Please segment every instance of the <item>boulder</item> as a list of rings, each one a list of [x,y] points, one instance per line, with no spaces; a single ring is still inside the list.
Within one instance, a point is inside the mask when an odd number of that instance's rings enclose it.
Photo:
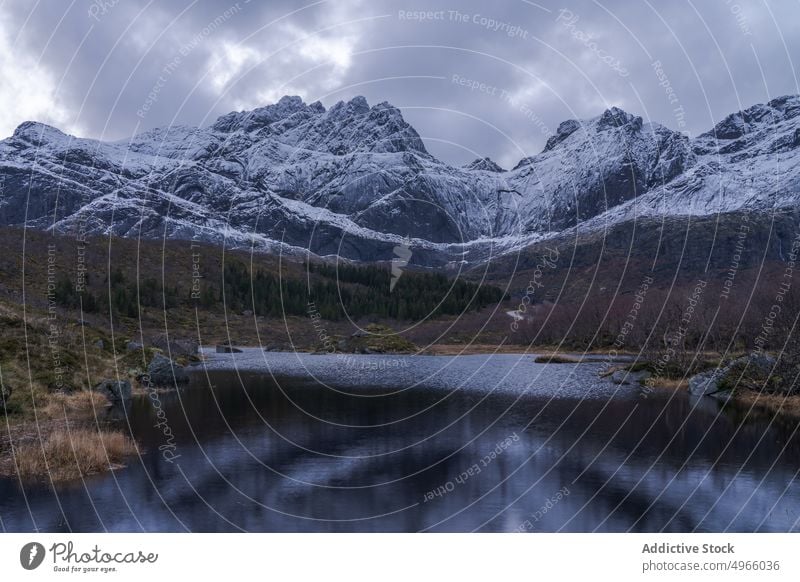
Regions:
[[[711,396],[725,402],[732,397],[733,391],[728,389],[723,390],[720,386],[721,380],[730,374],[739,374],[745,365],[748,369],[764,374],[769,374],[776,363],[776,359],[763,353],[738,358],[730,362],[724,367],[698,374],[689,379],[689,393],[696,396]]]
[[[107,397],[110,402],[118,402],[130,399],[132,394],[132,391],[130,382],[126,380],[109,380],[107,379],[102,381],[93,388],[94,391],[101,393]]]
[[[129,351],[135,351],[140,350],[144,347],[141,343],[133,341],[128,341],[126,345],[126,350]]]
[[[181,339],[171,338],[164,334],[160,334],[153,339],[152,346],[161,350],[173,356],[189,356],[197,354],[198,350],[198,343],[191,339]]]
[[[242,350],[238,348],[225,344],[221,344],[216,346],[216,353],[242,353]]]
[[[192,339],[182,339],[173,341],[173,354],[191,356],[197,354],[199,350],[199,346],[198,342]]]
[[[183,367],[177,364],[162,354],[156,354],[151,361],[148,367],[147,373],[153,385],[172,385],[176,383],[184,383],[189,381],[189,376]]]
[[[94,342],[94,346],[101,350],[104,349],[105,345],[103,340],[102,339],[98,339],[98,340]]]
[[[690,394],[697,396],[705,396],[719,391],[719,381],[724,375],[725,369],[718,369],[700,373],[693,376],[689,379],[689,384],[688,389]]]
[[[754,368],[763,373],[768,374],[772,371],[777,361],[774,357],[762,353],[758,354],[755,354],[749,357],[743,357],[738,359],[731,363],[730,368],[738,363],[749,363],[749,366]]]

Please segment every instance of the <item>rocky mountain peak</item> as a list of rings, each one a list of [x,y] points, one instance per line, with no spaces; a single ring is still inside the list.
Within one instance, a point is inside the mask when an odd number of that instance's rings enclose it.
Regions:
[[[22,140],[35,145],[41,145],[48,142],[56,140],[66,139],[70,137],[58,129],[49,125],[43,123],[32,121],[25,121],[18,126],[13,133],[13,138]]]
[[[322,151],[340,155],[361,151],[386,152],[415,151],[428,156],[419,134],[404,120],[401,111],[387,102],[383,102],[371,107],[363,96],[357,96],[347,101],[340,101],[328,110],[318,101],[308,105],[299,96],[284,96],[277,103],[249,111],[233,112],[218,118],[211,130],[227,133],[242,131],[248,133],[258,131],[260,140],[267,134],[287,145],[313,151]]]
[[[545,152],[550,151],[580,128],[581,126],[581,122],[577,120],[571,119],[572,120],[567,120],[559,124],[555,135],[551,136],[547,141],[544,150]]]
[[[710,131],[703,134],[699,137],[711,137],[721,140],[734,140],[753,132],[762,124],[773,124],[788,120],[800,115],[800,96],[795,94],[790,96],[783,96],[772,100],[765,104],[758,104],[727,116]]]
[[[229,132],[240,130],[247,132],[258,130],[285,119],[299,112],[306,112],[312,114],[322,114],[325,110],[321,103],[317,102],[311,105],[306,105],[300,96],[284,96],[277,103],[258,108],[251,111],[232,112],[222,116],[213,124],[212,128],[218,131]]]
[[[599,131],[618,128],[626,126],[630,126],[634,129],[641,129],[643,121],[641,117],[630,114],[617,107],[612,107],[602,112],[604,113],[594,120],[596,130]]]
[[[781,112],[786,120],[800,115],[800,95],[787,95],[776,98],[768,102],[768,106]]]
[[[414,151],[427,156],[428,154],[420,137],[414,128],[405,121],[400,110],[387,102],[383,102],[371,107],[363,96],[357,96],[346,102],[341,100],[325,114],[314,119],[305,132],[303,139],[307,142],[311,140],[321,145],[329,152],[340,155],[357,151],[388,152],[399,152]]]
[[[628,128],[634,131],[640,131],[644,125],[641,117],[630,114],[617,107],[611,107],[595,118],[583,121],[574,119],[570,119],[559,124],[555,134],[548,138],[543,152],[550,152],[582,128],[589,131],[601,132],[621,128]]]
[[[369,112],[370,108],[365,97],[361,96],[357,96],[348,101],[339,101],[330,109],[329,113],[331,117],[338,117],[338,118],[355,115],[362,115]]]
[[[485,171],[499,173],[505,172],[505,170],[500,166],[488,157],[479,158],[463,166],[464,169],[474,171]]]

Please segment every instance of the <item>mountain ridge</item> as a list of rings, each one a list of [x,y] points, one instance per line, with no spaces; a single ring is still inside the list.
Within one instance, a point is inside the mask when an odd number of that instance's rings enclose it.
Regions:
[[[149,130],[124,141],[109,142],[73,137],[45,124],[24,121],[0,146],[0,174],[3,179],[0,224],[70,232],[84,231],[133,237],[194,239],[259,250],[332,255],[363,261],[391,259],[392,246],[409,237],[418,262],[456,266],[466,260],[472,264],[576,227],[597,228],[643,216],[703,215],[744,209],[759,211],[797,205],[800,185],[800,95],[779,97],[728,116],[695,139],[612,106],[592,119],[563,121],[540,153],[523,159],[509,171],[485,157],[459,168],[435,159],[399,109],[386,102],[371,106],[360,96],[327,109],[319,102],[307,104],[298,96],[287,96],[265,107],[222,115],[207,128],[176,126]]]

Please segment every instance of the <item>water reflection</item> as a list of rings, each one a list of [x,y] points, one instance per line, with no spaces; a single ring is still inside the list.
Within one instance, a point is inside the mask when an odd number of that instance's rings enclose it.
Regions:
[[[597,382],[595,365],[539,365],[515,356],[474,357],[451,365],[452,358],[420,359],[401,373],[362,370],[350,377],[319,359],[292,364],[272,354],[271,372],[211,370],[197,373],[189,387],[158,395],[174,438],[176,460],[168,462],[158,451],[166,442],[151,402],[137,398],[116,422],[128,427],[147,452],[123,470],[51,491],[47,486],[27,486],[23,492],[13,480],[0,481],[0,517],[5,531],[90,531],[516,531],[787,531],[798,528],[798,446],[790,428],[747,421],[705,402],[698,405],[682,395],[652,394],[645,399],[634,390]],[[336,391],[325,385],[340,380]]]

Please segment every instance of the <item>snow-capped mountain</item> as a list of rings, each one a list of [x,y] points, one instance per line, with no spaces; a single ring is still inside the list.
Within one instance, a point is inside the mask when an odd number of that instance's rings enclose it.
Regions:
[[[277,103],[251,111],[226,114],[206,129],[178,126],[153,130],[118,143],[76,138],[39,123],[25,122],[0,144],[0,223],[67,232],[108,233],[129,237],[192,239],[267,250],[304,251],[359,260],[391,260],[393,246],[410,237],[414,263],[433,264],[484,257],[522,246],[580,224],[593,228],[645,216],[706,215],[743,209],[767,211],[800,203],[800,96],[783,97],[729,116],[709,132],[693,139],[613,107],[593,119],[563,121],[542,152],[521,161],[510,171],[484,157],[458,169],[434,158],[398,109],[385,102],[370,107],[362,96],[326,108],[288,95]]]

